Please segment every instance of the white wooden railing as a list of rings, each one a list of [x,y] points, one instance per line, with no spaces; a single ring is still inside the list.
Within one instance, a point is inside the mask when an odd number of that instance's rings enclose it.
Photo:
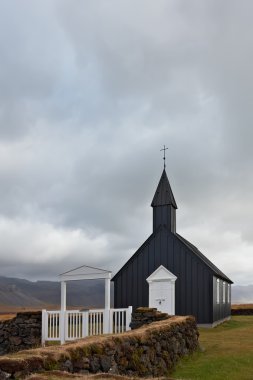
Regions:
[[[130,307],[123,309],[101,309],[82,311],[70,310],[72,311],[52,311],[42,310],[42,345],[44,345],[46,341],[61,341],[61,343],[68,341],[79,339],[89,336],[110,333],[115,334],[130,330],[129,326],[131,321],[132,307]]]

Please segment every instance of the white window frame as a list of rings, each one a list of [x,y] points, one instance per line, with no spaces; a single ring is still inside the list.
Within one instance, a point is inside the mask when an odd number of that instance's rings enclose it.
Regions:
[[[223,281],[223,304],[227,303],[226,302],[226,283],[227,282]]]
[[[230,303],[231,302],[230,297],[230,288],[231,290],[230,285],[229,283],[227,286],[227,293],[228,291],[227,296],[227,302]]]
[[[219,285],[220,282],[218,278],[216,280],[216,301],[218,305],[220,302],[220,285],[219,287],[220,283]]]

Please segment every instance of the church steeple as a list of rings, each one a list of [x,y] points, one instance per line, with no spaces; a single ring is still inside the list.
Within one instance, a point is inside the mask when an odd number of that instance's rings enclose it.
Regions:
[[[164,169],[161,176],[159,183],[152,201],[151,206],[154,207],[156,206],[171,205],[176,209],[177,209],[177,205],[173,194],[171,188],[166,172],[166,170]]]
[[[161,224],[166,225],[171,232],[176,233],[176,213],[177,205],[167,176],[165,168],[164,168],[158,185],[154,196],[151,205],[153,208],[153,230],[155,231]]]

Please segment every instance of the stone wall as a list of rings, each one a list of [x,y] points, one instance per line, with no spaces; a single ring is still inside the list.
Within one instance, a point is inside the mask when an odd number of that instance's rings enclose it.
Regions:
[[[159,311],[155,308],[142,307],[138,307],[132,314],[132,318],[130,326],[132,330],[140,327],[146,324],[149,324],[158,321],[164,320],[170,318],[170,317],[167,313],[163,313]]]
[[[0,356],[10,352],[15,352],[20,350],[29,349],[33,347],[39,346],[41,343],[41,323],[42,325],[41,317],[41,312],[21,312],[23,313],[18,313],[16,317],[10,320],[0,322]]]
[[[253,308],[243,308],[233,309],[232,307],[231,311],[231,315],[253,315]]]
[[[168,319],[143,326],[138,329],[115,335],[108,335],[91,337],[61,346],[54,346],[20,352],[13,355],[0,357],[0,371],[12,375],[12,378],[19,378],[33,372],[56,370],[64,370],[73,373],[78,373],[85,374],[102,372],[107,373],[141,377],[150,376],[161,376],[168,375],[172,370],[180,358],[196,350],[198,346],[198,331],[194,317],[174,317]]]

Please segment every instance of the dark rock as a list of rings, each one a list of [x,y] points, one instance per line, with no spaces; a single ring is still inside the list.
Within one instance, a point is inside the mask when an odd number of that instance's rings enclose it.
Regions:
[[[157,355],[159,355],[161,352],[161,345],[159,341],[155,344],[157,345],[155,347]]]
[[[73,365],[71,361],[70,360],[66,360],[62,365],[62,370],[69,372],[73,372]]]
[[[12,345],[16,346],[20,345],[22,341],[21,337],[15,336],[11,336],[9,339],[9,340],[11,344]]]
[[[107,373],[110,369],[112,365],[112,358],[108,356],[104,355],[100,357],[100,362],[102,370],[102,371]]]
[[[106,346],[105,350],[105,354],[109,356],[113,356],[115,354],[116,350],[110,347],[107,348]]]
[[[10,378],[11,375],[7,373],[0,370],[0,380],[5,380],[9,378]]]
[[[91,372],[95,373],[99,371],[100,369],[100,362],[99,357],[95,356],[92,356],[90,359],[90,366]]]
[[[112,364],[112,365],[109,371],[110,374],[119,374],[119,372],[118,367],[116,362],[114,361]]]
[[[3,357],[1,361],[0,370],[7,373],[12,374],[13,374],[17,372],[24,371],[26,366],[25,366],[24,362],[17,360],[9,360],[9,358],[7,358]]]
[[[74,371],[76,370],[83,369],[88,370],[90,366],[90,362],[89,358],[85,357],[80,358],[79,360],[75,360],[73,363]]]

